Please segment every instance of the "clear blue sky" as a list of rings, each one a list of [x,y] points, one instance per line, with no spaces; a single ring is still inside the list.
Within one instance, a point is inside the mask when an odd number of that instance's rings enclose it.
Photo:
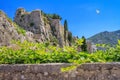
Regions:
[[[77,36],[78,35],[80,37],[84,35],[84,36],[88,38],[89,37],[93,35],[102,31],[112,31],[120,29],[120,0],[1,0],[0,3],[0,9],[4,11],[10,18],[13,18],[15,13],[15,10],[20,7],[22,7],[26,9],[27,11],[31,11],[36,9],[40,9],[47,13],[56,13],[60,15],[63,18],[62,23],[63,25],[63,22],[66,18],[68,22],[69,29],[73,34],[73,35]]]

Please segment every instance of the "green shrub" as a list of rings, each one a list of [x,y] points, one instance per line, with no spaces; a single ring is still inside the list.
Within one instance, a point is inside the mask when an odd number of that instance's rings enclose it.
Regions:
[[[19,34],[23,34],[25,37],[26,31],[24,29],[15,23],[13,23],[18,33]]]
[[[91,54],[84,52],[79,52],[77,51],[75,46],[73,46],[67,47],[67,46],[63,48],[55,47],[57,46],[48,45],[48,43],[37,43],[25,41],[21,43],[20,41],[13,41],[11,42],[15,44],[20,47],[19,48],[15,50],[15,49],[8,47],[0,47],[0,64],[32,64],[49,63],[73,63],[78,64],[87,63],[100,62],[104,63],[102,62],[116,62],[120,61],[120,42],[119,40],[119,44],[117,44],[115,48],[111,47],[108,49],[104,51],[99,50]]]

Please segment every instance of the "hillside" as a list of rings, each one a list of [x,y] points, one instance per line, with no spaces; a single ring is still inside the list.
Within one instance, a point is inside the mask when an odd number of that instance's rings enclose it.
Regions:
[[[64,25],[63,27],[61,23],[60,20],[61,22],[61,17],[59,15],[55,14],[47,14],[45,13],[41,10],[34,10],[30,12],[27,12],[24,8],[21,8],[17,9],[15,14],[14,21],[13,21],[2,11],[0,11],[0,46],[8,46],[10,45],[12,40],[20,40],[22,42],[26,40],[32,42],[36,42],[41,43],[41,42],[45,43],[48,42],[53,45],[63,47],[64,45],[68,45],[68,47],[71,43],[69,39],[69,36],[72,36],[72,33],[70,31],[66,30],[64,30]],[[63,33],[66,32],[66,35]],[[63,38],[67,37],[66,38],[66,39]],[[70,35],[68,34],[71,33]]]
[[[109,32],[107,31],[101,32],[87,39],[94,43],[97,44],[95,43],[104,44],[108,44],[113,45],[117,44],[117,43],[120,38],[120,30],[116,30],[118,31]]]

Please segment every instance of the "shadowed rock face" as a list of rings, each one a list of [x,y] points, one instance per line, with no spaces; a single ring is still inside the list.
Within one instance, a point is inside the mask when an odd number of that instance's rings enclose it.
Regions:
[[[53,37],[56,39],[59,45],[59,46],[63,46],[64,44],[64,28],[61,26],[60,21],[59,19],[48,19],[50,23],[45,23],[43,19],[44,16],[42,15],[40,10],[36,10],[31,12],[27,12],[22,8],[21,8],[17,10],[16,13],[14,20],[15,24],[16,23],[26,30],[32,32],[34,35],[34,39],[35,39],[39,42],[44,42],[48,40],[48,41],[52,41]]]

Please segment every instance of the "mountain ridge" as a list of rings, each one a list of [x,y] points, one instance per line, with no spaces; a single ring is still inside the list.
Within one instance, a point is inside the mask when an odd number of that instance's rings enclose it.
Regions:
[[[88,40],[94,43],[95,44],[105,44],[116,45],[117,44],[119,39],[120,39],[120,30],[115,30],[117,31],[106,31],[98,33],[87,39]]]

